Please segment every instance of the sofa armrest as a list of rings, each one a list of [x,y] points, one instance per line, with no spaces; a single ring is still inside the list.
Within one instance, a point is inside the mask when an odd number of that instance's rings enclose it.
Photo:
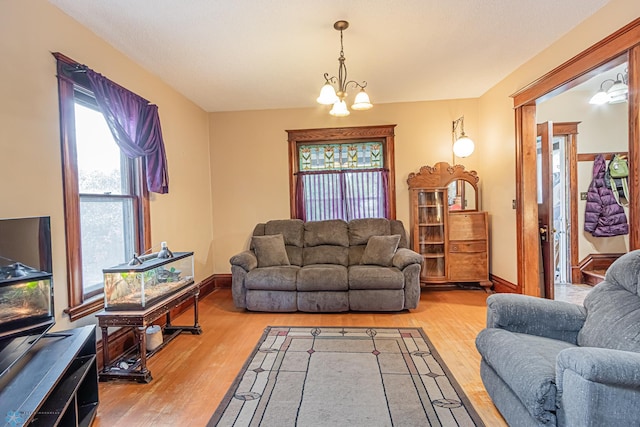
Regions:
[[[256,255],[251,251],[248,250],[235,255],[230,259],[231,266],[232,265],[241,267],[248,272],[256,268],[258,264]]]
[[[409,265],[414,264],[421,264],[423,260],[422,256],[414,251],[406,248],[398,248],[392,260],[392,265],[398,269],[402,270]]]
[[[640,401],[640,353],[612,349],[588,347],[577,347],[564,350],[559,353],[556,360],[556,378],[559,425],[599,426],[604,425],[637,425],[640,418],[640,405],[636,404]]]
[[[580,305],[517,294],[493,294],[487,300],[487,327],[504,329],[514,332],[523,333],[562,340],[573,344],[577,344],[577,336],[586,319],[586,310]]]

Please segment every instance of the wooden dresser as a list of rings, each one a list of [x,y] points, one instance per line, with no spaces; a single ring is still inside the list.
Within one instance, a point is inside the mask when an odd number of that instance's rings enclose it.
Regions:
[[[412,248],[423,256],[424,260],[421,272],[421,282],[426,287],[454,287],[461,284],[476,284],[486,288],[493,286],[489,278],[489,268],[488,213],[478,210],[478,178],[475,171],[466,171],[462,165],[451,166],[445,162],[440,162],[432,167],[423,166],[417,174],[412,173],[407,180],[411,195],[411,234]]]

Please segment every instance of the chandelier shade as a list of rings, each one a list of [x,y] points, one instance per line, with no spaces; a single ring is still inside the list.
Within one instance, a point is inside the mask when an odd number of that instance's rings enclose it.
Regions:
[[[351,80],[347,80],[347,68],[345,62],[343,43],[343,31],[347,29],[349,25],[347,21],[341,20],[334,23],[334,29],[340,31],[340,43],[341,47],[339,60],[338,76],[329,76],[328,72],[324,74],[325,82],[316,101],[323,105],[334,105],[329,113],[334,116],[339,117],[344,117],[350,114],[345,99],[348,95],[346,90],[349,85],[360,89],[355,98],[351,108],[355,110],[368,110],[373,106],[368,95],[365,91],[367,84],[366,80],[361,83]]]
[[[317,98],[317,102],[324,105],[332,105],[339,100],[334,88],[331,84],[327,83],[322,87],[319,97]]]

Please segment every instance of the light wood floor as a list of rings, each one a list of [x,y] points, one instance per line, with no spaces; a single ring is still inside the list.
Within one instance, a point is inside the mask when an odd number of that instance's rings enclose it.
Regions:
[[[481,290],[423,291],[418,309],[399,313],[289,314],[244,312],[233,307],[230,290],[222,289],[214,292],[200,302],[200,322],[204,334],[197,336],[184,333],[149,361],[148,366],[154,378],[150,384],[115,382],[100,383],[100,402],[95,427],[127,426],[205,426],[260,337],[266,326],[329,326],[422,327],[488,427],[506,426],[484,389],[479,374],[480,357],[475,348],[474,339],[485,323],[487,294]],[[189,310],[172,323],[181,325],[193,323],[193,313]]]

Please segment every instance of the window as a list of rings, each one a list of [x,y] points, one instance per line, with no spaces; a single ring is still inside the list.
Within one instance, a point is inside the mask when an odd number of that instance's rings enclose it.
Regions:
[[[330,219],[342,219],[346,220],[376,217],[395,218],[395,193],[393,159],[393,129],[395,125],[384,126],[329,129],[297,130],[289,131],[290,161],[292,174],[290,178],[291,208],[292,217],[308,221]]]
[[[132,184],[139,174],[136,163],[123,155],[115,142],[102,113],[94,106],[85,101],[86,95],[80,98],[76,96],[74,109],[80,218],[80,226],[83,296],[88,297],[101,293],[103,288],[103,268],[123,263],[132,257],[133,253],[138,253],[135,232],[137,225],[134,214],[135,190]]]
[[[58,60],[61,136],[65,209],[65,218],[69,291],[69,307],[67,311],[72,321],[103,308],[103,278],[102,269],[128,261],[134,253],[140,253],[150,246],[148,198],[143,178],[144,167],[141,160],[128,158],[117,145],[84,75],[69,70],[77,64],[62,55],[54,54]]]

